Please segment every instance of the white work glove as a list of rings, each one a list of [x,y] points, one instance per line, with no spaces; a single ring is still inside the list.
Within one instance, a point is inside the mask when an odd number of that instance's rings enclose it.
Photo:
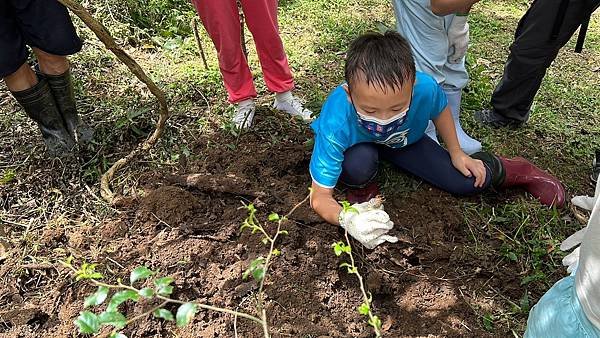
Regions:
[[[351,205],[357,212],[351,210],[347,211],[341,211],[339,218],[340,225],[355,239],[369,249],[372,249],[385,241],[393,243],[397,242],[398,238],[394,236],[386,235],[389,230],[393,228],[393,223],[390,219],[388,214],[383,210],[383,206],[380,199],[374,198],[367,202]]]
[[[600,226],[600,206],[595,207],[600,196],[600,181],[597,181],[594,197],[586,196],[574,196],[571,201],[573,205],[592,212],[587,226],[565,239],[559,248],[563,251],[566,251],[576,247],[571,253],[563,258],[562,264],[567,267],[567,271],[571,273],[577,269],[579,261],[580,252],[580,248],[579,246],[585,238],[589,228],[594,224],[597,224],[594,226]]]
[[[469,40],[469,25],[467,21],[467,16],[461,16],[455,15],[447,31],[449,47],[449,51],[448,62],[451,63],[456,64],[461,62],[467,51]]]

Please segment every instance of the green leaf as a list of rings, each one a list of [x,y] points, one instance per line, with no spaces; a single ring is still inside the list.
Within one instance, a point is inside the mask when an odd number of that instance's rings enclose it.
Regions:
[[[486,330],[490,332],[493,332],[494,326],[494,316],[490,314],[485,314],[482,319],[483,321],[483,325]]]
[[[84,302],[84,307],[86,308],[90,306],[93,306],[102,304],[107,297],[109,290],[109,288],[104,286],[100,286],[97,291],[93,294],[87,297]]]
[[[280,216],[276,213],[272,213],[268,216],[268,220],[273,222],[274,221],[278,221],[280,218]]]
[[[16,177],[16,171],[13,169],[7,169],[3,174],[1,178],[0,176],[0,185],[1,185],[7,184],[13,181]]]
[[[366,303],[362,303],[358,308],[359,313],[363,315],[368,315],[370,308],[368,304]]]
[[[124,290],[116,293],[112,296],[111,300],[108,305],[106,312],[116,312],[119,305],[124,302],[128,300],[132,300],[137,301],[139,300],[139,296],[137,292],[132,290]]]
[[[183,327],[190,323],[194,316],[197,310],[197,305],[192,303],[185,303],[178,308],[176,315],[176,323],[178,327]]]
[[[349,274],[358,274],[358,272],[357,267],[355,267],[347,263],[343,263],[338,267],[343,268],[341,267],[346,267]]]
[[[80,333],[87,334],[96,334],[99,330],[100,324],[97,316],[93,313],[89,311],[85,311],[80,313],[79,317],[75,320],[74,324],[78,327]]]
[[[111,338],[126,338],[128,337],[123,334],[119,332],[114,332],[108,337]]]
[[[282,252],[278,249],[273,249],[272,254],[275,256],[279,256],[281,253]]]
[[[283,235],[289,235],[289,232],[286,230],[282,230],[278,232],[280,233],[278,234]]]
[[[118,312],[108,312],[108,311],[100,314],[98,317],[100,324],[105,325],[113,326],[118,329],[123,329],[121,328],[125,327],[127,321],[126,317],[122,314]]]
[[[539,271],[532,275],[529,275],[523,278],[521,282],[521,286],[523,286],[535,281],[542,280],[546,278],[546,276],[543,272]]]
[[[251,262],[250,265],[247,270],[243,273],[242,277],[245,281],[251,273],[255,280],[260,281],[263,279],[265,274],[264,270],[264,266],[265,258],[262,257],[258,257]]]
[[[342,246],[345,245],[342,242],[332,243],[332,247],[336,256],[340,256],[343,252]]]
[[[143,265],[133,270],[130,275],[130,280],[131,284],[135,283],[136,281],[145,279],[149,277],[155,273]]]
[[[527,290],[524,294],[520,301],[520,310],[524,313],[528,313],[528,312],[530,309],[530,303]]]
[[[165,296],[166,295],[170,295],[173,291],[173,286],[169,286],[174,280],[173,278],[169,277],[161,277],[163,278],[155,279],[154,283],[157,289],[157,294]]]
[[[509,260],[513,261],[517,261],[518,259],[515,253],[514,252],[510,252],[506,254],[506,256]]]
[[[167,320],[172,321],[175,319],[172,313],[168,310],[162,308],[154,311],[153,314],[155,317],[160,318]]]
[[[151,288],[150,288],[147,287],[140,290],[139,290],[138,294],[143,297],[147,298],[151,298],[154,294],[154,290]]]
[[[269,239],[266,237],[265,237],[262,239],[262,243],[266,245],[267,243],[268,245]]]
[[[380,318],[377,316],[373,316],[373,318],[371,319],[369,319],[368,324],[378,329],[380,329],[382,325]]]

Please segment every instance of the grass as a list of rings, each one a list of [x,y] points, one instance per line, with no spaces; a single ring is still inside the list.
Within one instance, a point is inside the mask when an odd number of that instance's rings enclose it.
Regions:
[[[567,185],[569,195],[591,193],[587,180],[594,150],[600,147],[600,116],[596,111],[600,101],[598,68],[600,63],[600,20],[593,17],[583,54],[573,53],[574,38],[561,52],[547,74],[535,101],[530,122],[520,130],[493,130],[479,127],[472,117],[473,112],[488,105],[491,93],[499,80],[517,22],[528,6],[527,1],[485,1],[475,6],[470,18],[472,40],[467,62],[471,80],[463,99],[463,125],[471,135],[481,140],[486,148],[507,156],[525,156],[556,175]],[[96,221],[113,212],[94,199],[99,175],[151,131],[156,118],[155,103],[123,66],[76,20],[80,34],[86,41],[85,49],[72,58],[80,108],[95,127],[98,137],[90,152],[78,162],[79,167],[71,177],[67,188],[59,179],[37,181],[30,173],[44,167],[51,177],[60,166],[45,166],[41,142],[33,125],[11,104],[0,106],[0,195],[3,207],[0,211],[0,218],[19,223],[31,220],[30,228],[44,227],[47,219],[80,218],[81,213]],[[226,102],[226,93],[222,85],[215,50],[200,24],[201,36],[210,69],[203,68],[189,24],[195,16],[193,8],[184,0],[125,1],[118,7],[113,0],[97,4],[88,4],[156,82],[165,89],[174,115],[161,142],[135,170],[139,172],[176,166],[180,156],[194,157],[191,145],[200,136],[209,136],[220,131],[233,132],[227,127],[232,108]],[[503,328],[521,335],[529,309],[547,288],[565,274],[559,262],[563,255],[558,249],[558,244],[578,227],[567,212],[541,208],[537,202],[525,197],[515,197],[503,202],[484,195],[479,201],[465,200],[461,206],[465,222],[465,229],[471,240],[467,247],[468,254],[475,258],[484,254],[498,266],[509,266],[520,280],[521,290],[513,294],[498,293],[491,296],[494,306],[470,304],[481,318],[482,326],[492,332]],[[280,2],[279,18],[282,36],[300,95],[306,99],[308,107],[317,112],[329,91],[343,80],[344,52],[350,41],[360,33],[377,29],[378,21],[394,28],[393,10],[389,0],[284,0]],[[269,108],[273,97],[265,88],[250,33],[246,31],[250,54],[249,61],[254,73],[259,97],[259,113],[276,128],[281,124]],[[387,167],[381,180],[385,191],[397,190],[405,194],[420,188],[420,183]],[[127,193],[136,190],[136,177],[128,170],[116,177],[115,185]],[[275,135],[272,142],[280,142],[286,135]],[[30,208],[33,202],[35,207],[20,214],[14,211]],[[64,197],[75,190],[78,198]],[[34,202],[45,196],[50,198],[38,204]],[[83,201],[83,211],[76,207]],[[497,245],[487,245],[492,238]]]

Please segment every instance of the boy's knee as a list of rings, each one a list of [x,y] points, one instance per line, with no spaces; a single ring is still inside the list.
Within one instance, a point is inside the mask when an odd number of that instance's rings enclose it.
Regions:
[[[359,144],[352,147],[345,152],[342,167],[343,168],[342,175],[340,179],[343,183],[352,186],[363,186],[369,183],[375,176],[377,172],[379,163],[378,156],[378,150],[374,145],[368,144]]]

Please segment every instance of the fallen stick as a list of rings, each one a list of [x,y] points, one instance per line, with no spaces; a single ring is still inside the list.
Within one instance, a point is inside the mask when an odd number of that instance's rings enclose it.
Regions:
[[[110,183],[116,172],[123,167],[143,151],[147,151],[154,146],[164,131],[165,125],[169,117],[169,113],[165,94],[146,74],[136,61],[132,58],[117,45],[114,39],[106,28],[98,21],[82,6],[74,0],[57,0],[70,10],[82,20],[85,24],[111,52],[113,52],[120,61],[124,63],[137,78],[146,85],[152,94],[157,98],[159,105],[159,118],[154,131],[144,142],[136,146],[129,154],[115,162],[101,178],[100,194],[108,202],[112,204],[115,199],[115,195],[110,188]]]
[[[204,191],[213,191],[253,197],[262,197],[266,196],[266,193],[261,191],[252,191],[250,181],[231,174],[223,176],[218,176],[210,174],[190,174],[186,175],[172,175],[166,179],[171,183],[186,187],[192,187]]]

